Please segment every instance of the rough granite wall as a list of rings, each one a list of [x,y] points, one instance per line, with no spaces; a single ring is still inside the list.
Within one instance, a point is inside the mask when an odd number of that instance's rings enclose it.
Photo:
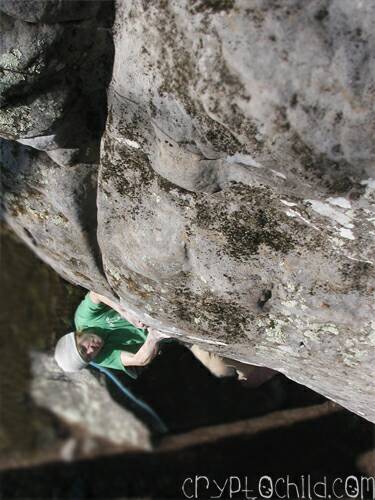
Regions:
[[[3,0],[1,4],[0,119],[3,217],[43,260],[72,282],[119,299],[147,323],[178,336],[199,338],[211,350],[248,362],[272,367],[375,422],[374,389],[375,333],[374,294],[375,177],[374,108],[375,81],[374,40],[375,4],[358,0],[244,0],[188,1],[180,0],[97,2],[38,2],[34,12],[27,1]]]
[[[150,432],[143,423],[129,411],[114,402],[103,385],[86,370],[73,375],[64,375],[50,356],[33,353],[32,360],[33,381],[31,387],[31,394],[35,402],[41,407],[45,407],[69,424],[75,424],[81,426],[84,435],[88,435],[108,441],[113,445],[127,443],[130,449],[151,450]],[[69,448],[69,443],[73,441],[67,441],[65,448]],[[68,453],[67,460],[71,458]]]

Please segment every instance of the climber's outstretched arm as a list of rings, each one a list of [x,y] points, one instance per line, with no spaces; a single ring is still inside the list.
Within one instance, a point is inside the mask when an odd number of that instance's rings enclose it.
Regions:
[[[90,290],[90,299],[96,304],[103,303],[107,305],[119,313],[123,317],[131,323],[138,328],[144,328],[145,324],[141,321],[133,314],[126,310],[122,307],[106,297]]]
[[[163,339],[168,337],[167,335],[163,334],[157,330],[153,329],[149,329],[148,332],[149,332],[145,342],[137,352],[136,354],[130,353],[123,351],[121,353],[121,360],[124,366],[144,366],[151,362],[155,358],[158,353],[159,349],[159,342]]]

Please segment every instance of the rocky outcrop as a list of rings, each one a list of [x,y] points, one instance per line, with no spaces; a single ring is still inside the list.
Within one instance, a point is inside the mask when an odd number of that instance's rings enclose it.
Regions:
[[[183,338],[194,337],[217,352],[248,362],[272,367],[375,422],[373,377],[375,353],[374,276],[374,129],[373,26],[375,9],[370,2],[339,0],[308,2],[266,0],[201,2],[153,1],[116,2],[112,34],[115,48],[111,82],[112,42],[110,27],[112,3],[69,11],[66,2],[45,5],[31,18],[26,3],[8,0],[1,5],[3,36],[0,122],[4,217],[17,233],[45,260],[70,281],[115,297],[151,325]]]
[[[51,411],[68,424],[81,426],[84,435],[109,441],[113,446],[126,445],[132,448],[145,451],[151,449],[150,432],[131,412],[113,402],[105,387],[87,370],[70,376],[64,375],[50,356],[34,353],[32,361],[32,368],[33,382],[31,388],[31,394],[36,404]],[[71,456],[66,456],[65,459],[71,459]]]

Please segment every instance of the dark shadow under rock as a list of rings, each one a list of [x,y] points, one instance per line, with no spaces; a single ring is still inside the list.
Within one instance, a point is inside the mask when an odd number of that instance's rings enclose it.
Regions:
[[[191,429],[195,427],[220,423],[261,415],[277,409],[305,406],[325,401],[324,397],[307,388],[292,381],[280,374],[256,389],[245,387],[234,378],[218,378],[212,375],[194,356],[187,347],[175,341],[162,347],[161,353],[139,376],[138,380],[132,380],[120,372],[116,372],[116,376],[140,398],[152,407],[164,421],[172,432]],[[107,386],[113,398],[121,404],[128,406],[129,402],[112,382],[107,381]],[[141,412],[140,417],[147,417]]]

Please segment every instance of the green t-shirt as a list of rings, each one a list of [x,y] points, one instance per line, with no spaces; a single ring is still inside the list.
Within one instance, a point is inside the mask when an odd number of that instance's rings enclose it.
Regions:
[[[126,369],[121,360],[121,351],[126,351],[132,353],[136,353],[146,340],[147,332],[143,329],[137,328],[104,303],[96,304],[90,299],[89,292],[76,310],[74,319],[76,330],[80,331],[91,328],[104,340],[104,345],[94,360],[94,362],[106,367],[124,371],[133,378],[137,377],[134,369]]]

